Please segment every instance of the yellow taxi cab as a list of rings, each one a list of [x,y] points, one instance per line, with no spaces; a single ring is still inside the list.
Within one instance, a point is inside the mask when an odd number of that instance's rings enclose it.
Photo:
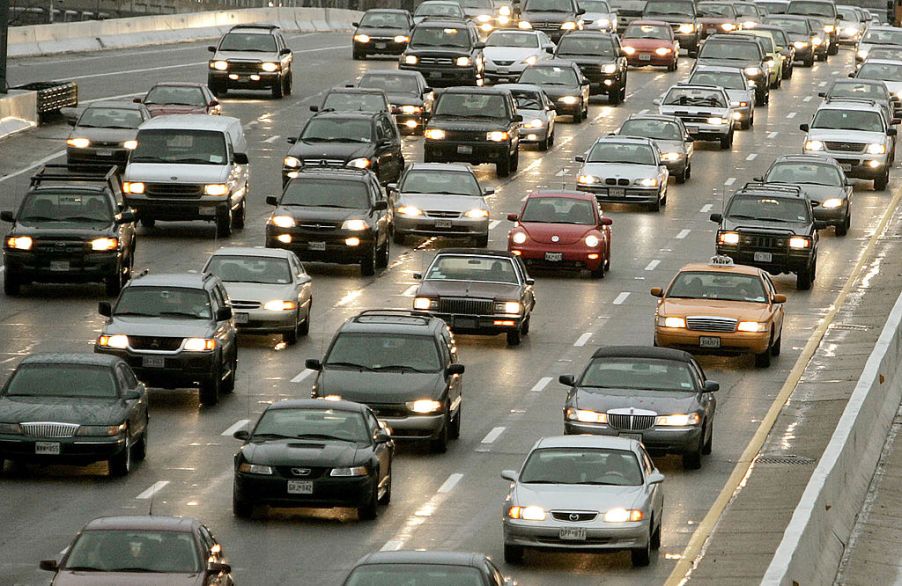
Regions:
[[[682,267],[665,290],[657,287],[651,289],[651,294],[659,299],[655,315],[655,346],[684,349],[695,353],[735,354],[754,353],[756,367],[770,366],[771,356],[780,355],[785,295],[778,294],[768,272],[754,267],[734,264],[730,257],[716,256],[708,263],[691,263]]]

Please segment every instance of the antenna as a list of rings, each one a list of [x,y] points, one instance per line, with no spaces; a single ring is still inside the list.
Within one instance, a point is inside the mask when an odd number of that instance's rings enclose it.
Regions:
[[[561,189],[562,191],[566,189],[566,177],[567,173],[566,168],[562,167],[561,172]]]
[[[148,516],[153,516],[153,506],[155,498],[156,490],[153,490],[150,497],[149,502]]]

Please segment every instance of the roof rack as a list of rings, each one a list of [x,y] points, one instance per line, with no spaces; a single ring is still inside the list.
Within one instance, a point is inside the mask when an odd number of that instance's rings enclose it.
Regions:
[[[117,166],[101,164],[95,165],[80,165],[77,170],[70,167],[66,164],[48,164],[30,178],[30,188],[41,184],[51,182],[69,182],[80,181],[103,182],[108,184],[114,189],[121,189],[121,181]]]
[[[365,176],[369,173],[373,173],[368,169],[364,169],[349,167],[336,167],[325,165],[319,166],[303,166],[297,169],[299,172],[306,173],[318,173],[341,174],[359,176]]]
[[[707,89],[725,89],[721,86],[714,85],[708,84],[698,84],[686,82],[679,82],[675,84],[674,83],[674,87],[691,87]]]
[[[369,310],[364,310],[351,319],[359,324],[360,318],[369,317],[393,317],[412,318],[419,319],[424,325],[428,325],[434,316],[427,312],[414,310],[398,309],[373,309]]]
[[[781,192],[787,194],[791,194],[804,197],[804,192],[801,186],[795,185],[777,183],[759,182],[748,182],[738,191],[743,191],[747,190],[752,191],[759,191],[763,190],[771,192]]]
[[[869,98],[860,97],[842,96],[827,96],[825,99],[825,103],[844,102],[860,103],[872,105],[876,105],[877,104],[876,100]]]
[[[233,31],[237,29],[252,29],[269,30],[273,30],[280,29],[279,25],[271,24],[239,24],[232,26],[229,30],[229,32]]]

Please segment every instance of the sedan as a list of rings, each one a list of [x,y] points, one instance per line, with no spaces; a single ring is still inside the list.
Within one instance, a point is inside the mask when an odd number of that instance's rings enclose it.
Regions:
[[[492,560],[484,554],[460,552],[415,550],[417,551],[384,551],[368,554],[357,562],[344,582],[342,586],[411,585],[507,586],[515,583],[511,579],[504,576]]]
[[[559,381],[570,388],[563,410],[565,433],[636,437],[651,452],[680,454],[686,469],[700,469],[703,454],[711,454],[716,400],[712,394],[720,389],[718,383],[707,380],[701,367],[689,353],[672,349],[632,346],[611,346],[597,349],[581,376],[561,375]]]
[[[82,163],[91,164],[116,164],[120,170],[124,170],[129,154],[137,145],[136,138],[138,125],[151,118],[150,112],[142,105],[129,102],[106,101],[92,104],[79,114],[73,112],[67,120],[73,128],[66,142],[67,165],[74,166]]]
[[[607,96],[611,105],[621,104],[626,99],[627,71],[627,60],[623,55],[617,34],[598,31],[573,31],[562,37],[555,52],[555,59],[572,61],[579,66],[584,76],[590,83],[590,92],[594,94],[603,94]]]
[[[500,30],[492,33],[486,41],[486,46],[483,52],[485,60],[485,77],[492,83],[514,82],[527,66],[550,59],[555,45],[545,33],[538,31]]]
[[[640,137],[609,136],[600,137],[585,156],[578,156],[574,159],[582,164],[577,177],[577,186],[579,190],[594,193],[598,201],[648,204],[657,212],[667,201],[667,189],[669,173],[660,158],[660,152],[653,140]]]
[[[614,3],[606,0],[580,0],[578,3],[581,9],[587,11],[581,16],[584,23],[584,30],[599,30],[613,32],[617,32],[618,28],[618,15],[615,9],[610,5]]]
[[[392,113],[399,128],[407,132],[422,132],[425,122],[431,114],[434,100],[434,92],[428,85],[420,72],[412,71],[387,70],[367,72],[358,82],[357,87],[383,90],[389,100]]]
[[[660,152],[661,159],[678,184],[682,184],[691,177],[691,161],[694,150],[694,143],[682,121],[678,117],[650,114],[632,114],[615,133],[616,135],[644,137],[654,140]]]
[[[674,35],[672,28],[668,23],[662,21],[648,20],[636,20],[631,23],[624,32],[622,39],[623,52],[626,56],[629,66],[635,67],[650,66],[664,66],[669,71],[677,71],[680,46]]]
[[[143,98],[135,98],[134,102],[144,104],[153,116],[176,114],[203,114],[220,115],[222,111],[221,104],[206,85],[201,83],[177,82],[167,82],[154,85]]]
[[[234,459],[233,514],[243,518],[251,517],[255,503],[283,507],[356,507],[359,518],[370,520],[377,516],[378,504],[387,505],[391,497],[391,469],[395,443],[367,406],[352,402],[305,399],[280,401],[266,408],[251,431],[241,430],[235,432],[234,437],[244,442]]]
[[[146,389],[136,378],[130,367],[121,358],[95,354],[32,354],[23,359],[0,391],[0,472],[5,460],[20,462],[89,464],[93,462],[107,460],[111,476],[125,476],[130,472],[133,459],[143,460],[147,451],[148,401]]]
[[[312,280],[293,251],[278,248],[224,247],[216,251],[208,260],[203,269],[203,273],[213,273],[222,280],[230,297],[239,333],[263,334],[280,333],[285,343],[291,345],[297,343],[299,337],[309,334],[312,303]]]
[[[535,443],[519,471],[505,470],[500,475],[512,484],[502,506],[502,523],[505,561],[512,564],[522,562],[525,548],[599,552],[629,550],[633,566],[648,566],[652,552],[660,547],[663,522],[663,475],[657,470],[640,441],[628,438],[580,435],[544,438]]]
[[[733,119],[738,122],[740,129],[750,129],[754,124],[755,94],[754,85],[747,79],[742,69],[738,68],[704,65],[700,65],[695,67],[688,81],[688,84],[718,86],[724,88],[730,101],[730,105],[733,110]]]
[[[544,151],[554,144],[555,135],[556,113],[554,105],[542,89],[538,85],[520,84],[505,84],[496,86],[498,89],[509,89],[517,105],[517,112],[524,118],[520,128],[520,144],[535,143],[540,151]]]
[[[582,73],[578,65],[570,61],[564,61],[555,59],[528,66],[518,80],[517,84],[529,84],[536,85],[542,88],[553,103],[558,115],[571,115],[574,122],[580,122],[588,117],[588,111],[590,91],[590,82]]]
[[[463,10],[461,6],[458,2],[450,0],[426,0],[418,5],[413,15],[414,24],[418,24],[428,18],[442,19],[463,20],[466,18]]]

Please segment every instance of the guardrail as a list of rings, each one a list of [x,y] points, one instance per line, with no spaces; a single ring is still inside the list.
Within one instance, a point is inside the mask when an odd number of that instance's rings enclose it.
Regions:
[[[900,295],[874,348],[868,359],[830,441],[810,479],[763,579],[762,584],[788,586],[833,583],[845,548],[867,491],[887,436],[902,398],[902,379],[899,368],[902,357],[902,295]]]

